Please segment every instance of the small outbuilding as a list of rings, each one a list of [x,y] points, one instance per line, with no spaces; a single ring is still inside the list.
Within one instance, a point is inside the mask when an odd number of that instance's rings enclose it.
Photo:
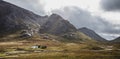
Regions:
[[[30,48],[36,49],[40,48],[41,49],[46,49],[48,47],[46,46],[39,45],[35,45]]]

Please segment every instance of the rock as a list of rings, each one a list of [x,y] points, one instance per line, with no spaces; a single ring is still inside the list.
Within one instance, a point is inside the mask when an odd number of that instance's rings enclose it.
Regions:
[[[28,33],[24,33],[26,34],[23,34],[19,37],[22,38],[28,38],[32,37],[32,34]]]

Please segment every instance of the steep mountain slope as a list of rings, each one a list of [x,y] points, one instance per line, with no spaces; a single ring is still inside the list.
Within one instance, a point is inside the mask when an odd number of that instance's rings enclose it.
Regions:
[[[92,38],[98,41],[103,41],[104,42],[108,40],[106,40],[100,36],[92,30],[89,29],[84,27],[85,28],[80,28],[79,31]]]
[[[66,20],[65,20],[60,16],[56,14],[52,14],[48,19],[48,21],[43,25],[41,30],[40,31],[41,33],[45,33],[43,32],[57,35],[61,34],[65,34],[64,33],[77,31],[77,29],[70,23]]]
[[[6,2],[4,1],[0,1],[0,34],[2,34],[8,32],[6,33],[11,32],[13,32],[17,30],[23,29],[34,28],[38,28],[41,26],[34,20],[40,20],[42,17],[35,14],[29,11],[14,5]]]

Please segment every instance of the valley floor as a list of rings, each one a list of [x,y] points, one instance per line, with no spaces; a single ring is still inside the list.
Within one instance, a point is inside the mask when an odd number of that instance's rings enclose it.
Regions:
[[[119,49],[117,50],[108,49],[104,50],[89,50],[88,48],[89,46],[85,44],[81,43],[69,43],[67,42],[65,43],[53,40],[51,41],[52,40],[47,40],[43,39],[41,40],[28,40],[30,41],[26,40],[20,41],[4,42],[1,42],[0,45],[0,59],[120,59],[120,51]],[[31,47],[35,45],[45,45],[48,47],[45,49],[35,48],[35,49]]]

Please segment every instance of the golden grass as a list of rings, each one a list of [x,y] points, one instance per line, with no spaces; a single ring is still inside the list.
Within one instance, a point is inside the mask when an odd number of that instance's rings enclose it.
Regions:
[[[15,40],[16,41],[6,42],[1,42],[0,44],[0,48],[1,52],[0,53],[0,57],[4,57],[6,59],[119,59],[120,57],[120,51],[116,51],[114,50],[110,51],[104,50],[89,50],[89,48],[96,46],[102,46],[97,44],[98,43],[81,43],[67,42],[54,40],[54,41],[50,39],[43,39],[38,35],[35,36],[29,39],[23,40],[18,40],[15,38],[12,37],[14,36],[8,36],[13,38],[9,38]],[[26,51],[28,52],[23,54],[19,53],[11,55],[7,55],[4,53],[8,52],[12,52],[13,51]],[[47,46],[47,49],[32,49],[31,47],[35,45],[43,45]],[[58,40],[60,39],[56,37],[53,39],[58,39]],[[41,52],[33,52],[35,51],[43,51]]]
[[[104,52],[106,51],[100,52],[86,51],[78,51],[74,52],[44,52],[38,53],[26,54],[22,54],[18,56],[20,57],[12,58],[7,58],[10,59],[42,59],[40,58],[45,59],[119,59],[120,55],[113,55],[109,53],[111,52]],[[115,53],[117,52],[113,52],[113,54]],[[105,54],[104,55],[104,53],[105,53]],[[106,55],[106,53],[107,53],[107,54]]]

